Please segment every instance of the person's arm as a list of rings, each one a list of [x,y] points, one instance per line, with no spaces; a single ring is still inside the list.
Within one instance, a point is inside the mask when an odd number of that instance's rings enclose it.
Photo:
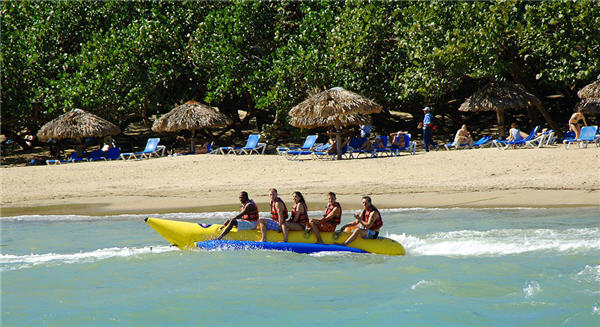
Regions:
[[[327,222],[333,219],[333,217],[338,216],[339,214],[339,207],[336,206],[326,217],[322,218],[323,221]]]
[[[581,116],[581,117],[583,121],[585,126],[588,126],[586,120],[585,121],[585,117],[582,113]]]
[[[299,205],[294,215],[290,221],[293,222],[297,222],[301,213],[304,211],[304,206],[300,205]]]
[[[250,204],[246,204],[242,209],[239,214],[232,218],[235,219],[239,219],[250,211],[248,210],[253,206]]]
[[[361,221],[360,223],[367,229],[369,229],[373,224],[379,215],[377,212],[372,212],[370,215],[366,224]]]
[[[278,221],[280,226],[284,223],[283,210],[283,206],[279,200],[276,204],[276,209],[278,213]]]

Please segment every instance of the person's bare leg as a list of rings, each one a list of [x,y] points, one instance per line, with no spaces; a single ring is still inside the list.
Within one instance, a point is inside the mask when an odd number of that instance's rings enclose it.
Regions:
[[[310,225],[313,232],[314,232],[317,239],[317,243],[319,244],[323,244],[323,241],[320,235],[320,233],[318,228],[316,225],[315,221],[312,219],[310,219],[309,222]]]
[[[285,223],[280,227],[282,228],[283,236],[283,242],[288,242],[288,228],[287,224],[289,223]]]
[[[355,229],[345,242],[341,243],[335,243],[337,244],[346,246],[355,240],[359,235],[360,233],[361,235],[366,231],[359,229]]]
[[[264,219],[260,219],[259,222],[261,234],[261,238],[260,242],[265,242],[266,240],[266,223]]]
[[[221,233],[215,240],[221,240],[224,236],[230,232],[233,227],[233,219],[229,220],[227,220],[224,225],[224,229]]]

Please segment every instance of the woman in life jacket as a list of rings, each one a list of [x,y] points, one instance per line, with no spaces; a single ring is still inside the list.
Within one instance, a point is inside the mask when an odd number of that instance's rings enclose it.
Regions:
[[[314,233],[317,239],[317,243],[324,244],[320,234],[320,231],[327,232],[334,232],[337,226],[341,221],[342,209],[340,204],[336,200],[336,194],[333,192],[328,192],[328,204],[325,210],[325,212],[322,218],[311,218],[309,221],[309,226]]]
[[[224,228],[223,232],[215,239],[220,240],[226,235],[230,232],[233,227],[237,227],[238,230],[249,230],[257,228],[257,224],[259,217],[259,213],[256,205],[254,201],[248,197],[248,193],[246,191],[242,191],[239,196],[239,199],[242,205],[239,214],[225,222],[223,228]]]
[[[355,240],[359,236],[366,239],[375,239],[378,237],[380,228],[383,226],[383,223],[381,215],[377,208],[372,203],[370,196],[362,196],[362,202],[363,208],[360,214],[354,213],[355,221],[342,227],[342,232],[346,227],[353,226],[357,226],[359,229],[354,230],[344,243],[335,243],[346,246]]]
[[[308,223],[307,207],[303,196],[300,191],[293,192],[293,197],[294,205],[291,211],[291,217],[287,221],[283,223],[282,227],[284,242],[288,242],[288,232],[291,230],[300,231],[304,231],[305,227]]]

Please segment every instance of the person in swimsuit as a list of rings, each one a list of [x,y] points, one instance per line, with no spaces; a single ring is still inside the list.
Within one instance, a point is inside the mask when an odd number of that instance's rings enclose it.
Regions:
[[[259,213],[256,205],[254,201],[248,197],[248,193],[246,191],[242,191],[239,196],[239,199],[242,204],[241,208],[240,213],[231,219],[227,220],[224,224],[222,233],[215,240],[220,240],[226,235],[230,232],[233,227],[237,227],[238,230],[251,230],[257,228],[257,222],[259,218]]]
[[[573,131],[575,134],[575,139],[579,139],[581,131],[581,127],[583,126],[587,126],[587,124],[585,120],[585,118],[582,112],[577,112],[573,114],[569,120],[569,131]],[[578,122],[583,121],[583,125]]]
[[[291,217],[287,221],[282,224],[282,230],[283,234],[284,242],[288,242],[288,232],[291,230],[300,231],[304,231],[306,226],[308,223],[307,207],[305,201],[301,192],[297,191],[293,193],[293,197],[294,205],[291,211]]]
[[[391,141],[391,146],[397,148],[402,148],[406,146],[405,141],[405,134],[408,134],[408,132],[407,132],[400,131],[389,134],[389,138],[393,141]]]
[[[283,231],[281,227],[285,221],[288,217],[288,212],[285,204],[283,200],[279,197],[276,189],[272,188],[269,192],[269,196],[271,200],[271,219],[265,218],[259,219],[259,226],[261,233],[261,242],[266,242],[266,230],[272,230],[280,232]]]
[[[355,218],[355,222],[342,226],[341,231],[345,230],[346,227],[357,226],[358,228],[354,230],[344,243],[335,243],[337,244],[346,246],[355,240],[359,236],[366,239],[375,239],[378,237],[380,228],[383,226],[383,223],[381,215],[377,208],[372,203],[370,196],[363,196],[362,201],[363,208],[360,214],[354,214]]]
[[[322,218],[311,218],[309,222],[311,230],[314,232],[317,239],[317,243],[324,244],[320,234],[320,231],[327,232],[334,232],[337,226],[341,221],[342,209],[340,204],[336,200],[336,194],[332,192],[328,192],[328,204]]]
[[[466,144],[470,147],[472,146],[473,140],[467,128],[466,124],[463,124],[459,130],[457,132],[454,139],[453,145],[458,149],[458,147],[462,144]]]

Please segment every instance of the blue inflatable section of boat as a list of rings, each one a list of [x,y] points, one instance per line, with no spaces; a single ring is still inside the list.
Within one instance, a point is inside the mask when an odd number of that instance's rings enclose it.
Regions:
[[[240,241],[228,240],[212,240],[208,241],[197,242],[196,245],[199,248],[208,250],[221,249],[242,250],[265,249],[269,250],[290,251],[298,253],[311,253],[328,251],[331,252],[343,252],[368,253],[360,249],[340,245],[328,244],[298,243],[270,242]]]

